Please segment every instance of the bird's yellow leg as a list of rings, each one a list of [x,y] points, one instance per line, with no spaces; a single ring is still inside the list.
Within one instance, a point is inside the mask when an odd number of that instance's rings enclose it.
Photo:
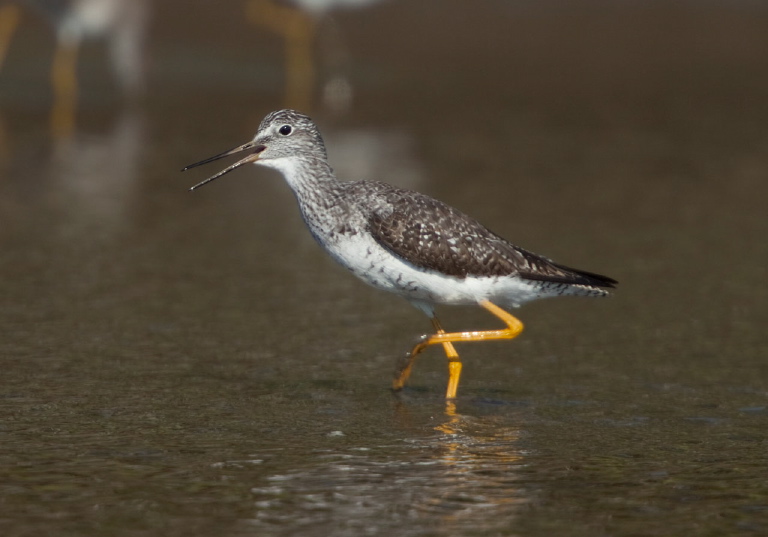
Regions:
[[[443,344],[446,355],[448,359],[456,359],[460,357],[450,341]],[[445,334],[444,330],[436,317],[433,317],[431,320],[437,334]]]
[[[411,352],[407,357],[405,362],[398,370],[395,378],[393,382],[393,390],[401,390],[409,377],[415,360],[418,353]],[[458,364],[459,375],[461,368],[461,363],[457,352],[451,342],[447,342],[443,344],[446,355],[449,360],[449,374],[451,374],[451,370],[456,368],[454,364]],[[432,316],[430,319],[437,334],[445,334],[444,330],[436,317]]]
[[[0,7],[0,69],[5,59],[14,33],[19,23],[20,17],[20,9],[15,4],[6,4]]]
[[[455,398],[462,368],[462,364],[458,354],[451,342],[444,342],[443,344],[444,350],[448,359],[449,377],[446,393],[446,398],[451,399]],[[431,320],[437,334],[444,334],[446,333],[435,316]]]
[[[54,101],[51,119],[51,126],[54,136],[60,138],[69,136],[74,129],[74,122],[78,88],[77,83],[77,61],[79,45],[76,41],[69,43],[59,43],[54,56],[51,72],[51,77],[54,94]]]
[[[430,345],[443,344],[445,349],[445,343],[480,341],[506,339],[512,339],[518,336],[523,330],[523,324],[514,316],[487,300],[483,300],[479,304],[504,322],[508,328],[498,330],[476,331],[451,333],[439,332],[418,343],[412,350],[407,361],[397,374],[393,383],[393,389],[398,390],[402,388],[410,374],[416,356]],[[458,373],[450,372],[449,382],[446,394],[446,398],[455,398],[458,384],[458,377],[460,373],[461,362],[454,360],[449,363],[458,363]],[[455,376],[455,386],[452,382]]]

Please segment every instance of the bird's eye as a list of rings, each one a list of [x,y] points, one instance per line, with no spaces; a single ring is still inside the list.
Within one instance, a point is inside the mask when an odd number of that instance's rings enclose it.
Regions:
[[[281,126],[278,132],[282,135],[284,136],[288,136],[292,131],[292,127],[289,125],[284,125],[282,126]]]

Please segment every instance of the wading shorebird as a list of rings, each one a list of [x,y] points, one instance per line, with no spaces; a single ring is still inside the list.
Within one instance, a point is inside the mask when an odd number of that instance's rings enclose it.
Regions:
[[[317,127],[310,118],[292,110],[281,110],[266,115],[252,141],[184,168],[188,169],[243,152],[245,157],[192,188],[196,189],[248,163],[258,164],[280,171],[295,195],[303,218],[314,238],[338,262],[368,284],[403,297],[429,317],[436,333],[425,337],[414,346],[396,372],[392,389],[401,390],[410,374],[415,359],[427,346],[441,344],[448,358],[449,376],[446,398],[456,398],[462,364],[452,343],[515,338],[523,330],[523,324],[496,303],[512,308],[540,298],[569,295],[603,296],[618,282],[608,277],[567,267],[516,246],[456,209],[426,195],[378,182],[344,182],[337,180],[328,162],[325,146]],[[435,314],[436,304],[457,305],[479,305],[504,322],[506,329],[445,333]]]

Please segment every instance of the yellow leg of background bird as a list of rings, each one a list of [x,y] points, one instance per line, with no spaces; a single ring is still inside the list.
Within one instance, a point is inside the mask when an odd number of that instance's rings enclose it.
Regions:
[[[247,14],[252,23],[267,27],[284,37],[286,49],[286,80],[285,101],[287,107],[302,110],[310,110],[311,96],[314,84],[314,73],[312,53],[312,46],[314,35],[314,20],[306,13],[298,9],[276,5],[269,0],[251,0],[246,7]]]
[[[77,60],[79,47],[78,43],[59,43],[56,50],[52,64],[51,77],[54,95],[54,100],[51,118],[51,126],[54,137],[59,138],[68,137],[74,131],[76,105],[78,89],[77,80]]]
[[[5,4],[0,7],[0,70],[2,69],[14,34],[20,20],[20,9],[15,4]],[[0,164],[4,164],[9,158],[11,152],[8,147],[4,125],[0,123]]]
[[[0,6],[0,68],[2,68],[5,59],[14,33],[19,23],[20,17],[20,10],[16,5],[10,4]]]
[[[397,390],[402,389],[411,372],[414,361],[417,355],[430,345],[460,342],[480,341],[506,339],[512,339],[518,336],[523,329],[523,323],[512,315],[489,301],[485,300],[478,303],[484,308],[499,318],[507,325],[507,329],[482,331],[460,332],[452,333],[438,332],[414,346],[405,365],[401,368],[393,382],[393,389]],[[456,394],[461,367],[461,362],[454,360],[449,363],[449,369],[452,364],[458,364],[458,371],[455,375],[455,386],[451,382],[455,373],[451,371],[447,391],[447,398],[454,398]]]

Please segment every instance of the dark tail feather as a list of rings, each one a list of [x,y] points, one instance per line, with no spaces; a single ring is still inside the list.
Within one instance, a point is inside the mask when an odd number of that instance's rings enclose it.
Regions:
[[[566,273],[562,275],[528,274],[521,274],[527,279],[577,285],[583,285],[601,288],[614,288],[619,281],[606,276],[552,263],[556,267]]]

